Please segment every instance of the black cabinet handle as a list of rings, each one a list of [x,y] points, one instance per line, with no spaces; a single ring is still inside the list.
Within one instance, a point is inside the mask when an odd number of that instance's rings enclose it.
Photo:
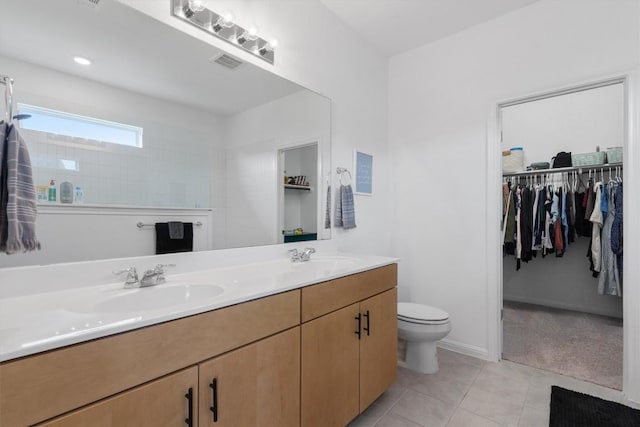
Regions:
[[[362,328],[367,332],[367,336],[371,335],[370,334],[370,316],[369,311],[368,309],[364,315],[365,318],[366,316],[366,327]]]
[[[210,384],[209,385],[213,392],[212,401],[212,406],[209,408],[213,415],[213,422],[217,422],[218,420],[218,397],[217,382],[217,378],[214,378]]]
[[[357,320],[358,324],[357,329],[355,332],[355,333],[358,337],[359,341],[361,338],[361,327],[362,317],[361,313],[357,313],[359,314],[354,318]]]
[[[185,397],[188,401],[188,418],[185,419],[185,423],[190,427],[193,427],[193,388],[189,388],[187,394],[185,394]]]

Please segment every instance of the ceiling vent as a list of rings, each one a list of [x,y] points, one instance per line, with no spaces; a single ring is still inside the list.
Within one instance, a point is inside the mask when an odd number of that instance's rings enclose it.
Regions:
[[[76,0],[77,3],[86,7],[92,9],[98,10],[102,5],[102,0]]]
[[[210,61],[217,63],[225,67],[230,69],[234,69],[241,65],[243,62],[237,58],[225,53],[221,53],[210,58]]]

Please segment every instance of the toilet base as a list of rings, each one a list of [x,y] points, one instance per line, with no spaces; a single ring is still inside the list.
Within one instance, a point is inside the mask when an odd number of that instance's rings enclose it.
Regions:
[[[438,372],[439,368],[437,356],[437,341],[427,342],[413,342],[407,341],[406,346],[406,360],[405,358],[406,368],[426,374],[432,374]]]

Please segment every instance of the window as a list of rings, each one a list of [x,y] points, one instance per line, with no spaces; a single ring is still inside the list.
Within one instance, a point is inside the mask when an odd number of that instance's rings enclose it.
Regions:
[[[143,128],[74,114],[18,103],[19,114],[28,114],[32,116],[28,119],[20,122],[20,128],[68,136],[75,138],[79,138],[134,147],[142,148],[142,142]]]

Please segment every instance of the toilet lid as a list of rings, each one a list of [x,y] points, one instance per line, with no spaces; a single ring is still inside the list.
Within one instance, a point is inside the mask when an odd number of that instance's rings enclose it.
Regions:
[[[435,307],[420,304],[410,303],[402,303],[398,303],[398,318],[402,319],[406,319],[410,321],[441,321],[449,319],[449,314],[445,311]]]

